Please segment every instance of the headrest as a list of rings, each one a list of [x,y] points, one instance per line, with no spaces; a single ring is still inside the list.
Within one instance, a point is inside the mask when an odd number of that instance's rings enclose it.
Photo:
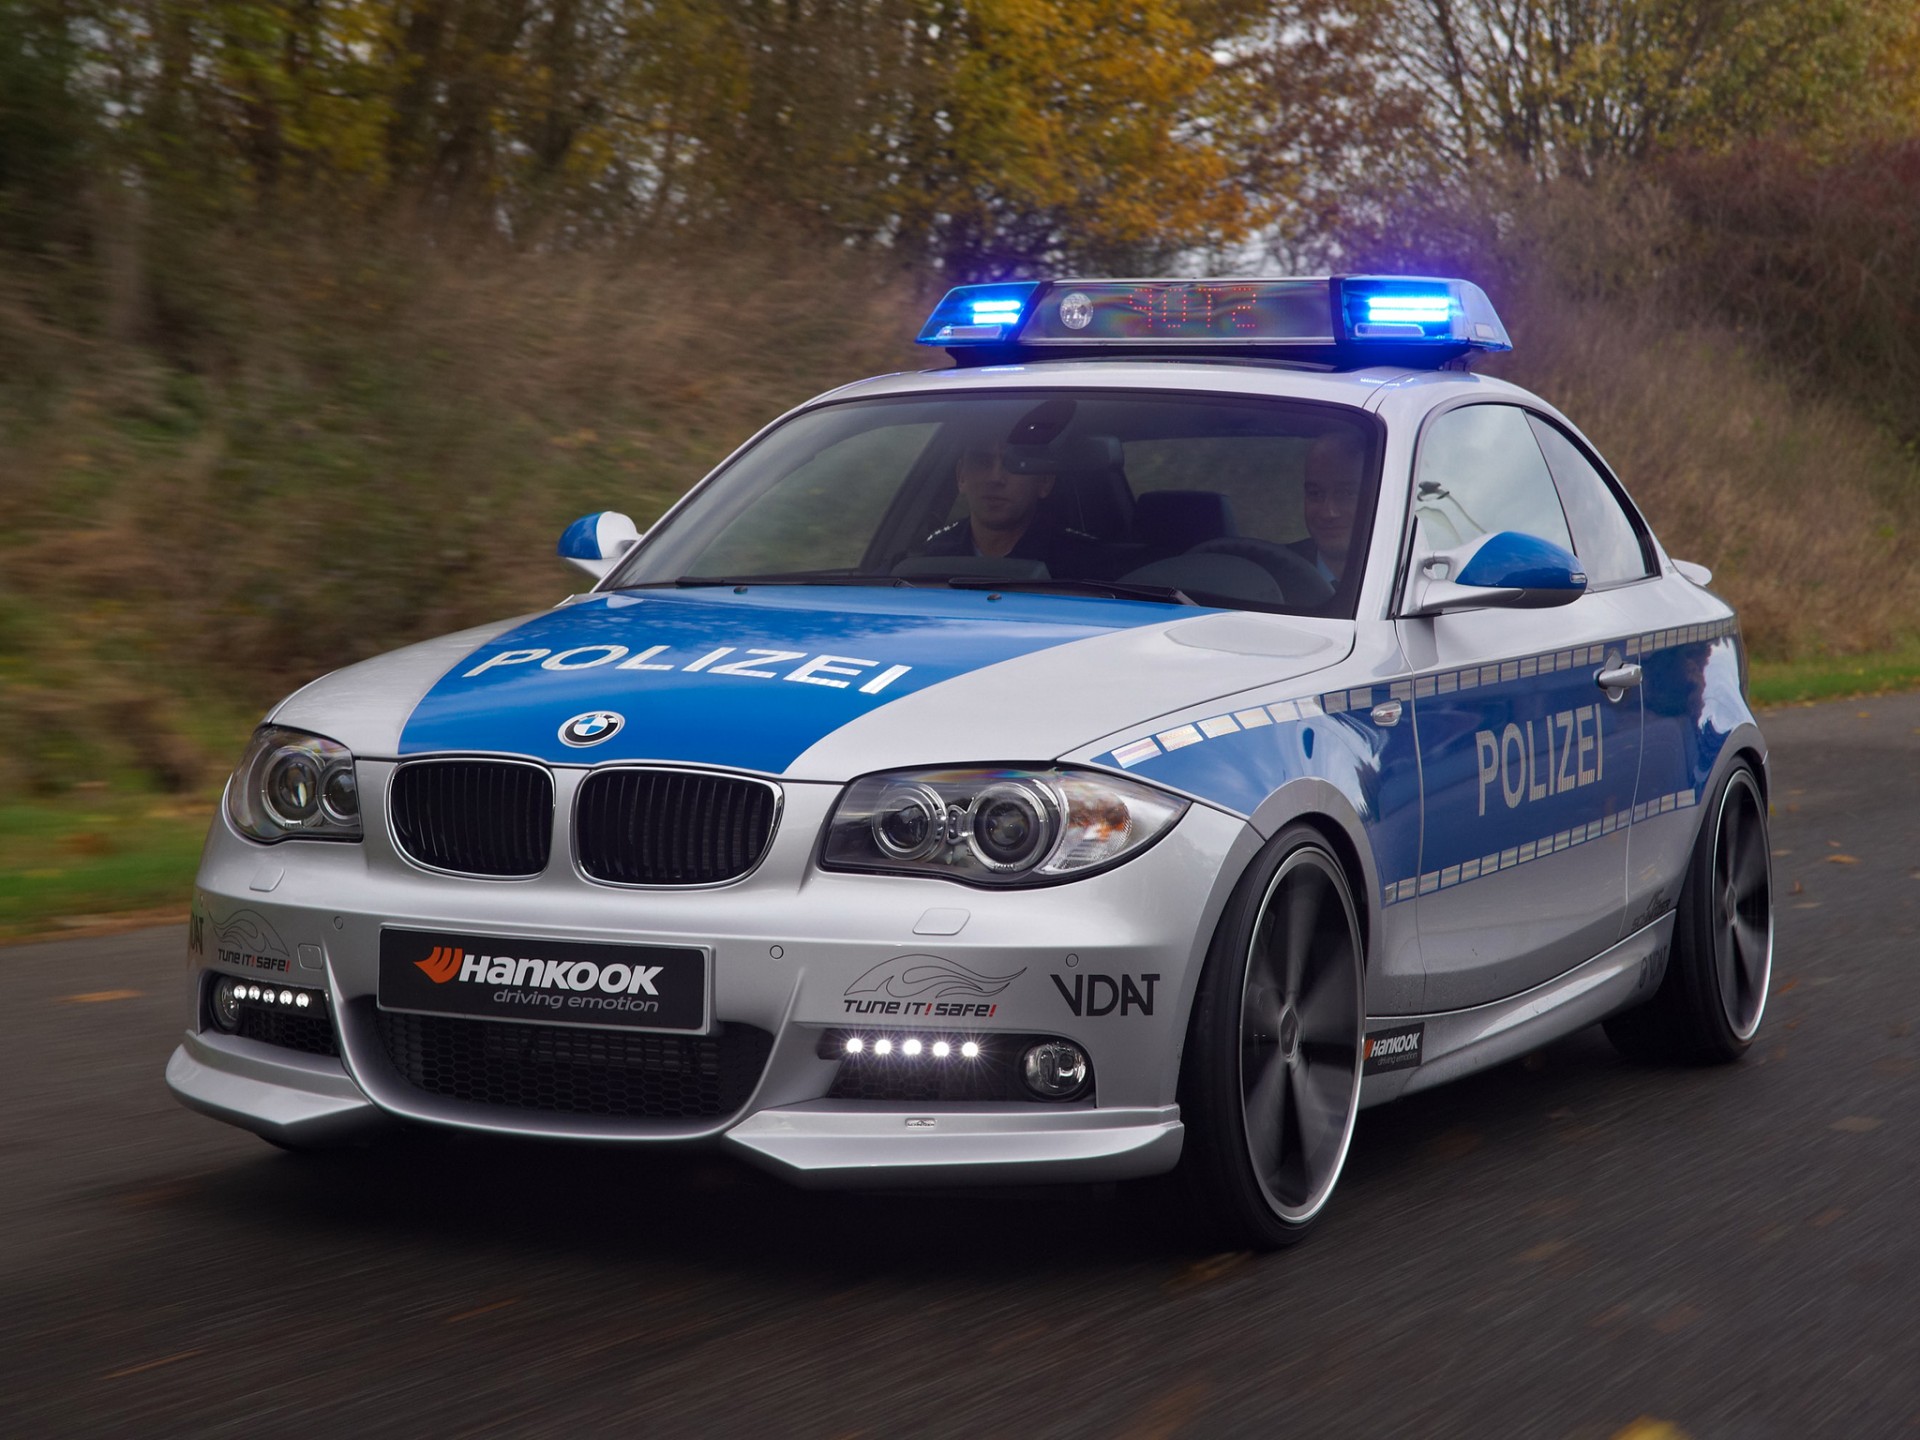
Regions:
[[[1179,553],[1205,541],[1238,535],[1238,528],[1229,499],[1224,493],[1207,491],[1148,491],[1135,498],[1133,529],[1135,538],[1164,553]]]

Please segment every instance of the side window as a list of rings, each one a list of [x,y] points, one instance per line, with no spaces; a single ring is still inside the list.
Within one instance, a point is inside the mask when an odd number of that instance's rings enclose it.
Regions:
[[[1606,480],[1570,438],[1556,426],[1536,415],[1528,418],[1555,479],[1574,537],[1574,550],[1584,563],[1592,586],[1602,586],[1643,577],[1649,573],[1648,557],[1639,533]]]
[[[1559,495],[1524,411],[1506,404],[1470,405],[1441,415],[1423,433],[1415,482],[1415,514],[1425,540],[1436,549],[1450,549],[1485,534],[1514,531],[1549,540],[1571,551],[1574,547]]]

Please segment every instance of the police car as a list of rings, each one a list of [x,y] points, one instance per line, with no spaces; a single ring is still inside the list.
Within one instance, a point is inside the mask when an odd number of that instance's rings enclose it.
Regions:
[[[1249,281],[1059,281],[956,288],[920,334],[955,364],[835,389],[764,428],[643,535],[615,511],[577,521],[559,547],[597,583],[552,609],[419,644],[318,679],[280,704],[253,736],[212,827],[193,902],[193,1021],[166,1074],[184,1103],[294,1149],[353,1142],[394,1123],[632,1146],[710,1143],[806,1184],[1099,1181],[1183,1171],[1214,1230],[1258,1248],[1296,1240],[1329,1202],[1360,1110],[1502,1062],[1595,1021],[1632,1055],[1730,1062],[1750,1045],[1763,1012],[1773,949],[1765,745],[1748,703],[1739,625],[1700,567],[1669,558],[1595,448],[1549,403],[1467,367],[1474,353],[1511,348],[1488,297],[1461,280],[1339,276]]]

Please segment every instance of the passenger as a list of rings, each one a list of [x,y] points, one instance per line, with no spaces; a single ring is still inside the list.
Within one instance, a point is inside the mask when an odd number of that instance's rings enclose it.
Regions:
[[[1052,577],[1085,578],[1098,574],[1099,547],[1096,541],[1059,523],[1040,504],[1053,490],[1057,478],[1054,472],[1009,468],[1004,445],[981,445],[965,448],[956,465],[956,487],[967,505],[967,514],[929,536],[919,553],[929,556],[975,556],[1035,560],[1045,563]]]
[[[1349,429],[1326,432],[1311,443],[1304,465],[1303,510],[1309,536],[1291,544],[1291,548],[1311,563],[1328,582],[1337,587],[1346,566],[1356,520],[1366,458],[1365,441]]]

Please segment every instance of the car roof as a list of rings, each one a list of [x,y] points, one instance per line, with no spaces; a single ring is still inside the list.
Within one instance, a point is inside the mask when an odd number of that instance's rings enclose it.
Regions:
[[[1430,403],[1439,403],[1460,391],[1540,402],[1529,392],[1502,380],[1465,371],[1436,371],[1384,366],[1347,371],[1324,371],[1272,361],[1217,359],[1136,359],[1066,360],[895,373],[859,381],[822,394],[810,403],[982,390],[1034,388],[1092,388],[1169,390],[1282,398],[1374,409],[1389,391],[1415,389],[1425,392]]]

